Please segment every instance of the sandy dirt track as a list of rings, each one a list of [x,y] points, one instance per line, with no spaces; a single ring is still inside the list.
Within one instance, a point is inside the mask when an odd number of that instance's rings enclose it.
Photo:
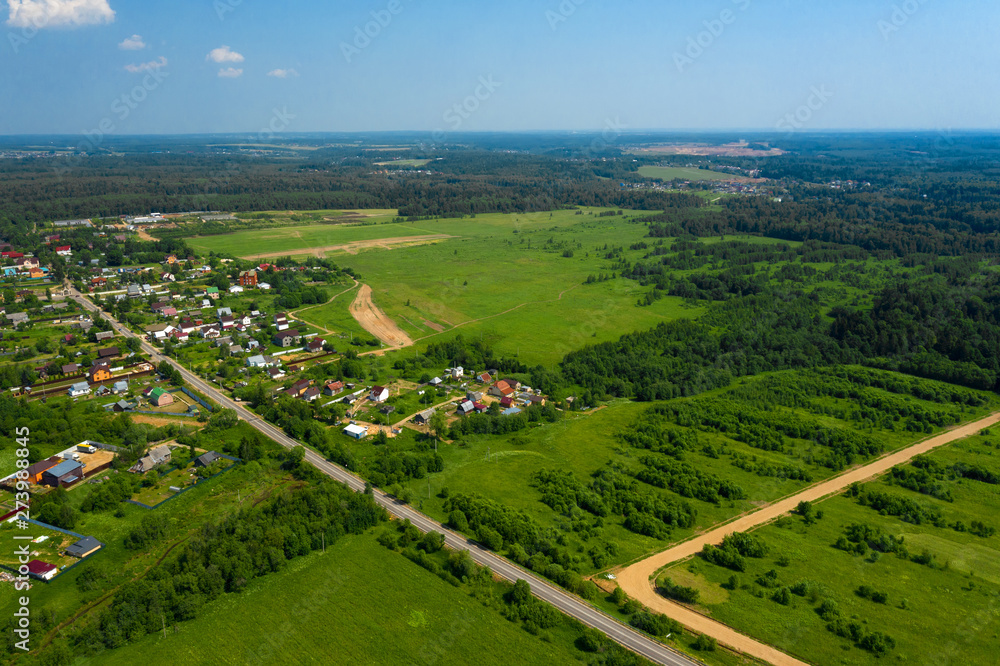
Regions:
[[[738,518],[733,521],[629,566],[617,574],[618,583],[625,592],[649,608],[673,618],[694,631],[712,636],[720,643],[778,666],[801,666],[803,662],[738,632],[719,622],[666,599],[655,592],[651,577],[662,568],[696,554],[707,544],[718,545],[727,534],[750,530],[790,512],[802,501],[815,501],[842,491],[854,483],[865,481],[915,457],[959,439],[971,436],[1000,422],[1000,412],[974,422],[957,427],[833,478],[810,487],[796,494]]]
[[[350,307],[350,311],[355,320],[367,331],[390,347],[405,347],[413,344],[412,339],[393,322],[382,310],[375,305],[372,299],[372,291],[369,285],[363,284]]]
[[[378,248],[387,250],[396,247],[406,247],[422,245],[453,237],[445,234],[432,234],[430,235],[414,236],[358,241],[344,244],[309,248],[294,249],[277,252],[259,253],[242,257],[244,259],[252,259],[271,258],[291,256],[298,256],[309,254],[319,257],[325,256],[328,252],[343,251],[349,254],[355,254],[364,249]]]

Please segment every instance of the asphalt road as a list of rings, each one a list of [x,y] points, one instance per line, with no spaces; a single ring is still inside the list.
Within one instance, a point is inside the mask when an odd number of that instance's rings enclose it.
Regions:
[[[468,550],[473,560],[483,566],[489,566],[494,573],[511,582],[523,580],[528,582],[534,595],[584,624],[602,632],[621,645],[655,663],[667,666],[697,666],[699,662],[629,627],[585,602],[461,535],[448,530],[444,526],[409,506],[375,489],[374,496],[377,502],[398,519],[406,519],[423,532],[435,531],[444,535],[447,547],[457,551]],[[117,332],[125,338],[137,338],[155,363],[166,360],[177,368],[189,384],[224,406],[235,410],[239,417],[287,449],[302,445],[245,407],[222,394],[214,385],[191,372],[172,359],[162,355],[150,344],[121,324],[74,289],[69,288],[68,295],[90,312],[100,312],[104,318],[111,322]],[[327,475],[358,492],[364,492],[365,481],[331,462],[305,446],[305,459]]]

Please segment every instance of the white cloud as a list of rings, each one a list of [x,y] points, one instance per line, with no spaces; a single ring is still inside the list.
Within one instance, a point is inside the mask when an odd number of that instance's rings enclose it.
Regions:
[[[157,70],[168,65],[168,60],[162,55],[158,60],[137,64],[130,64],[125,66],[126,71],[133,73],[139,73],[144,71]]]
[[[145,49],[146,45],[142,37],[139,34],[135,34],[130,37],[125,39],[118,45],[121,50],[140,50]]]
[[[294,69],[275,69],[269,72],[268,72],[267,76],[271,77],[280,78],[285,79],[283,78],[295,77],[299,76],[298,72]]]
[[[8,25],[21,28],[73,27],[114,22],[115,13],[110,7],[107,0],[7,0],[9,11]]]
[[[210,60],[216,63],[228,63],[226,62],[238,63],[243,62],[245,58],[242,54],[231,50],[229,46],[223,46],[212,50],[207,56],[205,60]]]
[[[238,68],[230,67],[226,68],[219,69],[218,76],[222,78],[236,78],[240,77],[243,73],[243,68]]]

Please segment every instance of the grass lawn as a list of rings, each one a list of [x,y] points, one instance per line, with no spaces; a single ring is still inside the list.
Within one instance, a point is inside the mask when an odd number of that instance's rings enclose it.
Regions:
[[[931,664],[996,664],[996,645],[1000,634],[1000,536],[985,538],[928,523],[918,525],[880,514],[845,494],[814,505],[825,515],[811,526],[795,515],[755,531],[770,547],[764,559],[747,559],[747,571],[736,575],[740,584],[733,592],[720,587],[734,572],[696,559],[669,568],[662,575],[701,591],[700,610],[739,630],[815,663],[853,665],[892,662]],[[896,486],[876,482],[873,487],[940,510],[947,522],[980,520],[996,528],[1000,506],[1000,494],[996,486],[966,479],[952,479],[941,482],[952,494],[954,502],[945,502]],[[832,547],[848,524],[868,524],[903,539],[911,556],[927,552],[935,558],[933,567],[886,553],[877,558],[860,556]],[[858,621],[867,632],[883,631],[896,641],[897,647],[881,660],[826,629],[826,623],[815,610],[826,597],[836,602],[845,621]],[[979,465],[995,471],[1000,470],[1000,436],[962,439],[927,456],[947,466],[959,462]],[[762,588],[755,580],[769,570],[777,571],[779,587],[813,580],[817,592],[803,597],[793,595],[790,607],[769,599],[774,590]],[[854,593],[863,584],[889,595],[886,603],[876,603]]]
[[[643,166],[638,169],[639,174],[644,177],[671,181],[676,179],[696,181],[721,181],[744,180],[748,179],[736,175],[701,169],[685,167],[671,167]]]
[[[398,554],[384,548],[370,535],[344,537],[325,551],[293,560],[283,572],[254,580],[243,593],[228,595],[203,609],[197,621],[180,624],[176,633],[169,627],[166,639],[161,634],[148,636],[134,644],[83,662],[111,666],[146,662],[155,654],[155,663],[186,664],[282,664],[305,663],[354,664],[510,664],[514,654],[519,664],[570,664],[585,656],[565,637],[557,633],[550,644],[532,636],[487,607]]]
[[[15,548],[29,546],[31,559],[37,559],[60,568],[78,563],[78,558],[62,554],[65,548],[76,542],[77,538],[63,533],[56,530],[46,529],[34,524],[30,524],[27,530],[18,529],[14,518],[0,523],[0,538],[5,543],[12,544],[0,554],[0,564],[15,569],[19,566],[18,557],[14,552]],[[13,536],[33,536],[34,541],[21,540],[15,541]]]
[[[174,496],[177,492],[170,490],[171,486],[182,488],[197,483],[197,477],[192,475],[193,466],[173,470],[161,478],[154,487],[144,488],[130,498],[134,501],[152,507]]]

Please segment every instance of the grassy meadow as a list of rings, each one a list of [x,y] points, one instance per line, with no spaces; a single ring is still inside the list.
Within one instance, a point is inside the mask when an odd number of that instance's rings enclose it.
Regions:
[[[688,432],[696,441],[679,455],[683,462],[732,482],[745,490],[745,498],[712,503],[639,482],[638,488],[671,501],[686,502],[697,511],[692,528],[675,528],[667,541],[626,530],[620,515],[597,520],[587,513],[582,519],[597,526],[592,536],[573,528],[582,518],[559,513],[542,502],[542,492],[533,484],[533,475],[542,469],[569,472],[586,485],[594,474],[613,463],[634,474],[644,469],[651,451],[631,446],[623,437],[641,423],[650,423],[649,404],[618,402],[587,415],[569,416],[554,424],[539,426],[507,436],[470,436],[455,444],[443,444],[438,448],[445,462],[444,471],[409,483],[415,505],[438,520],[448,520],[442,489],[452,496],[459,493],[481,495],[527,513],[541,526],[559,529],[564,534],[584,571],[591,573],[638,559],[719,523],[840,473],[821,463],[824,450],[812,441],[781,436],[782,450],[763,450],[736,439],[734,434],[703,427],[677,425],[674,418],[664,421],[665,428]],[[886,411],[889,425],[871,423],[854,414],[849,400],[821,394],[807,405],[792,407],[775,404],[765,406],[775,419],[800,419],[823,428],[862,433],[881,442],[885,451],[897,450],[926,437],[927,433],[908,431]],[[700,407],[720,401],[735,419],[740,409],[760,407],[757,394],[765,394],[774,387],[812,381],[809,373],[790,371],[743,379],[732,388],[660,404],[690,407],[695,414]],[[936,410],[954,420],[969,421],[997,407],[994,399],[975,409],[930,402],[909,396],[904,400],[909,408]],[[612,542],[617,554],[598,566],[583,554]],[[867,398],[888,403],[898,396],[881,389],[868,389]],[[760,471],[765,468],[776,470],[796,468],[806,472],[807,479]]]
[[[149,635],[138,642],[80,664],[129,665],[141,662],[178,664],[294,664],[305,663],[378,664],[401,663],[436,664],[509,664],[512,654],[522,663],[573,664],[584,656],[567,636],[556,634],[550,643],[532,636],[491,609],[407,559],[380,546],[373,535],[345,537],[325,550],[291,561],[285,571],[254,580],[243,593],[227,595],[205,609],[196,622],[180,624],[177,633],[168,628],[167,636]]]

